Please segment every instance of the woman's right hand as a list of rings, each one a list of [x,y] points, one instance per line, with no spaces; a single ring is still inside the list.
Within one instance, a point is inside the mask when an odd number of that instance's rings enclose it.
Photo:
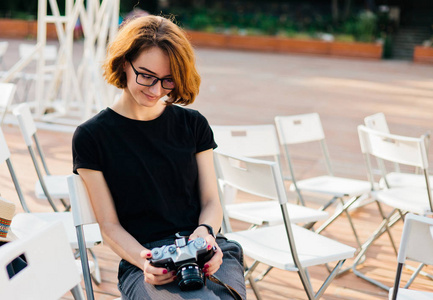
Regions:
[[[154,285],[161,285],[166,284],[172,282],[176,279],[176,271],[168,271],[167,269],[163,268],[156,267],[151,265],[149,260],[152,256],[151,251],[147,249],[140,253],[141,257],[145,259],[143,270],[145,282]]]

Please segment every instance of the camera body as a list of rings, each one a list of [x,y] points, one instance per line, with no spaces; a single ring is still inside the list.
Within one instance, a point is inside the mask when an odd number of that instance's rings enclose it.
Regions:
[[[176,276],[178,280],[178,284],[181,290],[194,290],[202,288],[204,285],[204,278],[202,270],[205,263],[216,253],[214,248],[207,250],[207,243],[204,238],[199,237],[193,240],[187,241],[186,237],[181,237],[177,235],[177,239],[175,240],[175,244],[158,247],[151,250],[152,256],[149,260],[153,266],[165,268],[169,270],[173,270],[177,271]]]

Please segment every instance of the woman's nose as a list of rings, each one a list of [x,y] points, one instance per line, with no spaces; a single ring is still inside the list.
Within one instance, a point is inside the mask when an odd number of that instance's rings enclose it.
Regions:
[[[160,96],[162,93],[163,92],[162,83],[163,82],[159,81],[158,82],[149,88],[149,90],[152,94],[156,96]]]

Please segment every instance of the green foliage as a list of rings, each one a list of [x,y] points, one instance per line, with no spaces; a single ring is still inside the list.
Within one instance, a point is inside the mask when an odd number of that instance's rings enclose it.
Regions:
[[[293,13],[260,10],[253,6],[240,9],[228,9],[225,7],[211,6],[204,9],[188,7],[188,9],[175,7],[170,9],[170,13],[174,14],[181,25],[187,29],[248,35],[272,35],[286,37],[309,39],[316,38],[322,33],[328,33],[334,35],[335,40],[351,42],[355,41],[370,42],[374,42],[377,38],[380,31],[378,28],[378,19],[375,14],[369,11],[363,11],[356,15],[349,17],[346,21],[342,21],[338,23],[333,22],[331,15],[316,13],[308,6],[305,11]]]
[[[348,42],[355,42],[356,40],[354,35],[350,34],[336,34],[335,36],[334,34],[335,41]]]
[[[366,42],[373,42],[375,37],[376,29],[377,24],[376,21],[377,20],[376,15],[369,11],[365,11],[361,13],[360,13],[357,19],[355,30],[356,30],[355,35],[359,41]]]

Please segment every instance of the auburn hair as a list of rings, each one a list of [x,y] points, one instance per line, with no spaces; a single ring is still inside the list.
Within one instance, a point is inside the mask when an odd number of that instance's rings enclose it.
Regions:
[[[183,30],[173,23],[173,21],[163,17],[150,15],[133,19],[122,25],[117,35],[108,48],[106,58],[103,65],[103,75],[107,82],[121,89],[126,88],[127,82],[124,70],[124,65],[125,61],[132,61],[136,59],[142,51],[147,50],[153,47],[158,47],[168,55],[170,63],[171,75],[175,84],[175,89],[168,94],[169,97],[168,104],[178,104],[187,105],[193,103],[199,91],[201,79],[196,69],[195,60],[195,55],[192,47]]]

